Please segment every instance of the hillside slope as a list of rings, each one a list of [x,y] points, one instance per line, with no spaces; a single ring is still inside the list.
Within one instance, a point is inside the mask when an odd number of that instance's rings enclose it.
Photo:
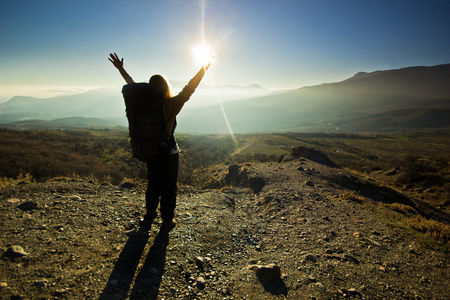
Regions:
[[[431,210],[415,199],[359,178],[336,166],[321,153],[307,151],[298,156],[286,156],[282,163],[262,163],[211,167],[195,173],[197,188],[186,186],[180,187],[176,217],[179,224],[170,232],[159,231],[157,223],[148,231],[138,231],[137,219],[144,213],[144,188],[133,184],[119,186],[101,185],[90,182],[67,180],[11,186],[3,189],[0,211],[2,221],[0,271],[3,297],[98,299],[278,299],[281,295],[293,299],[342,299],[349,298],[382,299],[445,299],[448,295],[448,255],[423,247],[411,233],[398,227],[387,226],[385,217],[372,208],[376,206],[391,205],[407,207],[410,214],[417,216],[433,216],[448,224],[448,215]],[[269,280],[253,269],[272,263],[280,267],[282,276]],[[13,245],[22,246],[25,253],[13,255],[7,248]]]
[[[430,67],[414,67],[395,70],[379,71],[371,73],[359,73],[351,78],[340,82],[308,87],[236,102],[224,103],[224,110],[230,125],[235,133],[261,132],[285,132],[289,131],[302,132],[398,132],[438,128],[443,129],[450,129],[450,120],[446,117],[450,106],[450,64]],[[210,133],[214,132],[227,133],[228,127],[219,105],[190,111],[182,111],[179,118],[179,127],[188,132]]]

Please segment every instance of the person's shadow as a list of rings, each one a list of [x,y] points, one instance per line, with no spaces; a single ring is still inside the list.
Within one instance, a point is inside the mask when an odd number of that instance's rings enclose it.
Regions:
[[[140,232],[130,236],[122,251],[103,291],[98,300],[107,300],[112,299],[125,298],[130,294],[130,299],[142,299],[144,294],[147,299],[156,299],[159,292],[159,286],[163,275],[166,258],[166,250],[169,240],[169,230],[161,230],[155,239],[151,248],[148,253],[144,264],[133,282],[140,260],[148,241],[149,237],[148,232]]]
[[[135,280],[133,288],[130,295],[130,299],[157,299],[162,278],[164,274],[165,268],[167,246],[169,242],[169,230],[161,230],[155,239],[153,244],[148,253],[145,262]]]

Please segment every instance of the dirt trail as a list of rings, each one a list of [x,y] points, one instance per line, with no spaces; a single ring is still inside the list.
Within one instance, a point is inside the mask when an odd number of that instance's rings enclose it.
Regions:
[[[135,186],[117,186],[71,181],[23,184],[1,190],[0,214],[2,223],[0,272],[1,294],[3,299],[277,299],[344,299],[348,298],[381,299],[447,299],[449,288],[448,256],[424,248],[405,230],[389,227],[365,203],[376,203],[382,200],[397,201],[396,195],[361,180],[341,169],[304,158],[285,157],[285,162],[214,167],[196,173],[197,188],[185,186],[180,188],[176,213],[177,227],[169,232],[159,231],[159,224],[154,224],[148,232],[139,231],[138,219],[144,212],[143,188]],[[264,266],[273,263],[281,269],[281,278],[266,281],[251,267],[255,265]],[[360,195],[363,203],[344,201],[339,196],[347,190]],[[7,249],[14,245],[21,246],[25,253],[12,252]]]

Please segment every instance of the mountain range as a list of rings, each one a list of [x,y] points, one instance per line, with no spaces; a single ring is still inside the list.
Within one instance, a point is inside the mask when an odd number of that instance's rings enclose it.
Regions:
[[[324,84],[285,91],[269,91],[257,85],[245,87],[200,87],[178,116],[178,132],[209,134],[234,132],[239,133],[301,131],[344,132],[400,132],[429,129],[450,129],[450,64],[428,67],[423,66],[372,72],[359,72],[352,77],[340,82]],[[47,127],[58,127],[63,123],[70,127],[71,120],[76,120],[78,128],[83,126],[83,117],[92,125],[86,127],[121,125],[126,127],[125,109],[119,88],[104,88],[80,94],[43,99],[28,97],[15,97],[0,105],[0,121],[5,127],[33,127],[31,120],[44,120]],[[64,121],[61,118],[71,118]]]
[[[428,129],[450,129],[450,64],[429,67],[412,67],[395,70],[381,71],[366,73],[361,72],[350,78],[340,82],[301,88],[294,90],[271,94],[241,101],[228,102],[223,104],[230,126],[235,133],[258,132],[313,131],[336,132],[398,132]],[[179,118],[180,127],[190,128],[192,132],[219,132],[226,133],[228,129],[218,105],[191,111],[185,111]],[[207,130],[201,130],[207,126]]]

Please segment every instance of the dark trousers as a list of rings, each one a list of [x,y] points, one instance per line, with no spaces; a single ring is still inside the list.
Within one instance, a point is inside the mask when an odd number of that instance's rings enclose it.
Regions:
[[[173,219],[176,205],[177,177],[178,177],[179,157],[178,153],[171,155],[167,153],[160,153],[158,157],[147,163],[148,169],[148,187],[146,193],[146,202],[147,214],[152,214],[157,211],[158,204],[160,204],[161,218],[164,220],[169,220]]]

